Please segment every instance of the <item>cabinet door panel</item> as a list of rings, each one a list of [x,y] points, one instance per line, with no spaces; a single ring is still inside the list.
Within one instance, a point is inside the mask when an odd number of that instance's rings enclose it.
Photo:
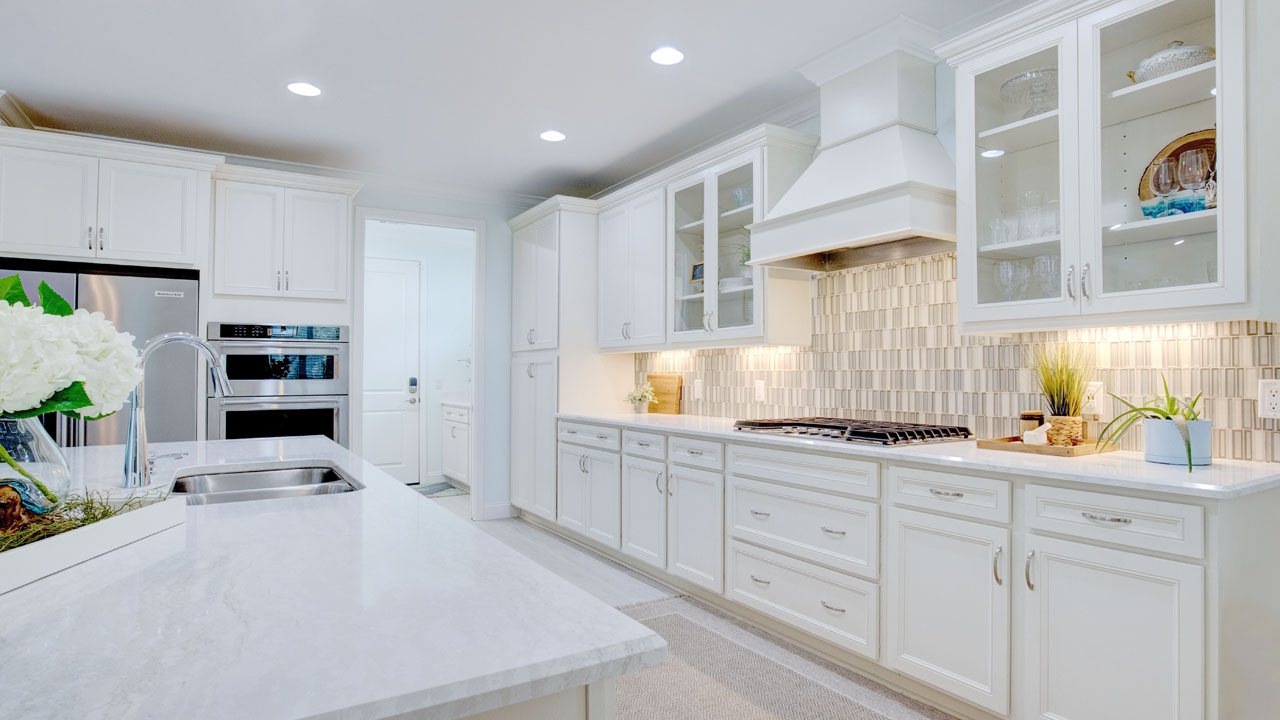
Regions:
[[[558,335],[559,295],[558,291],[559,271],[559,236],[560,218],[557,212],[534,224],[532,268],[534,273],[533,322],[533,346],[529,349],[551,349],[557,347]]]
[[[456,422],[453,443],[455,479],[465,484],[469,484],[471,480],[469,475],[470,461],[470,425]]]
[[[284,292],[287,296],[323,299],[346,299],[348,256],[350,252],[348,217],[349,198],[345,194],[287,189],[285,195]]]
[[[535,474],[535,386],[532,376],[532,363],[513,360],[511,378],[511,423],[510,492],[512,504],[518,508],[547,517],[536,509],[534,480]],[[554,513],[546,519],[554,520]]]
[[[668,557],[667,568],[670,573],[719,593],[723,591],[724,529],[724,479],[722,474],[668,464]]]
[[[622,489],[622,535],[621,552],[659,569],[666,569],[666,523],[667,519],[666,464],[657,461],[629,456],[623,456],[621,469]]]
[[[1010,613],[1008,559],[1009,530],[892,507],[887,512],[886,556],[883,570],[886,587],[886,665],[1001,715],[1008,712],[1010,665]]]
[[[284,188],[231,181],[217,181],[215,190],[214,293],[266,296],[280,295],[283,288],[282,274],[284,231]]]
[[[69,154],[13,148],[0,148],[0,249],[16,252],[82,257],[93,257],[96,248],[98,158]]]
[[[513,231],[512,308],[512,348],[514,352],[532,350],[536,341],[534,337],[534,320],[536,257],[534,250],[535,227],[531,225]]]
[[[559,450],[557,520],[560,525],[581,535],[587,535],[589,510],[588,506],[589,490],[589,479],[588,458],[585,450],[567,445],[561,445]]]
[[[522,432],[531,432],[534,446],[532,453],[533,465],[533,511],[543,517],[554,520],[557,515],[557,499],[556,414],[558,410],[558,370],[554,354],[543,354],[539,360],[531,363],[525,374],[532,374],[533,395],[533,412],[531,425],[523,428]]]
[[[98,256],[103,258],[191,263],[193,259],[196,233],[199,172],[194,170],[141,163],[104,159],[99,162],[99,180],[98,223],[100,231]]]
[[[615,453],[590,452],[586,463],[588,470],[588,489],[587,493],[588,521],[586,534],[593,539],[615,549],[621,549],[621,533],[620,456]]]
[[[1033,552],[1028,574],[1034,591],[1024,582],[1024,615],[1018,629],[1027,649],[1026,660],[1032,664],[1024,683],[1026,717],[1047,720],[1201,720],[1204,715],[1204,572],[1199,566],[1030,534],[1027,540],[1027,552]]]
[[[665,191],[657,190],[631,203],[628,251],[630,306],[628,334],[631,345],[663,344],[666,338],[665,278],[666,274],[665,203]]]
[[[603,348],[625,346],[629,344],[625,326],[631,320],[630,313],[632,272],[629,241],[629,229],[631,214],[631,205],[625,205],[599,215],[599,262],[598,345]]]

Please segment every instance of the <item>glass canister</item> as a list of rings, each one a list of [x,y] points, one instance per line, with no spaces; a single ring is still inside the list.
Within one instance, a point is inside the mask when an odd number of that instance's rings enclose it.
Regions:
[[[43,514],[67,498],[71,483],[71,473],[62,451],[37,418],[12,419],[0,417],[0,483],[13,488],[22,497],[23,505],[32,511]]]

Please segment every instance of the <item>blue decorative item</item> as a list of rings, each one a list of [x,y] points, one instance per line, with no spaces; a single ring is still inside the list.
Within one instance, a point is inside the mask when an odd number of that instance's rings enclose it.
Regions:
[[[1193,191],[1185,191],[1173,195],[1170,199],[1170,207],[1175,210],[1181,213],[1189,213],[1201,211],[1206,208],[1205,196],[1201,193]]]
[[[1141,209],[1145,218],[1154,218],[1161,217],[1167,211],[1168,207],[1164,199],[1160,197],[1157,197],[1141,202]]]

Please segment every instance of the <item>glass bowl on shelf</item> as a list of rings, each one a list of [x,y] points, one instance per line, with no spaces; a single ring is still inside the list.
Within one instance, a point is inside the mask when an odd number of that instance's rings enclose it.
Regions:
[[[1003,101],[1013,104],[1029,104],[1029,109],[1023,114],[1022,119],[1033,117],[1058,109],[1058,72],[1056,68],[1041,68],[1026,71],[1015,76],[1003,83],[1000,89],[1000,96]]]
[[[1198,66],[1211,61],[1215,58],[1216,53],[1213,47],[1197,45],[1187,45],[1181,41],[1173,41],[1163,50],[1141,61],[1135,71],[1129,73],[1130,79],[1136,83],[1143,83],[1176,72]]]

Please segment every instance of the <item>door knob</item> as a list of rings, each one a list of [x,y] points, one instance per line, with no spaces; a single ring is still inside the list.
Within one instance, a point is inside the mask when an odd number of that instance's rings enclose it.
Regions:
[[[416,404],[418,401],[416,397],[410,397],[408,400],[409,404]]]

